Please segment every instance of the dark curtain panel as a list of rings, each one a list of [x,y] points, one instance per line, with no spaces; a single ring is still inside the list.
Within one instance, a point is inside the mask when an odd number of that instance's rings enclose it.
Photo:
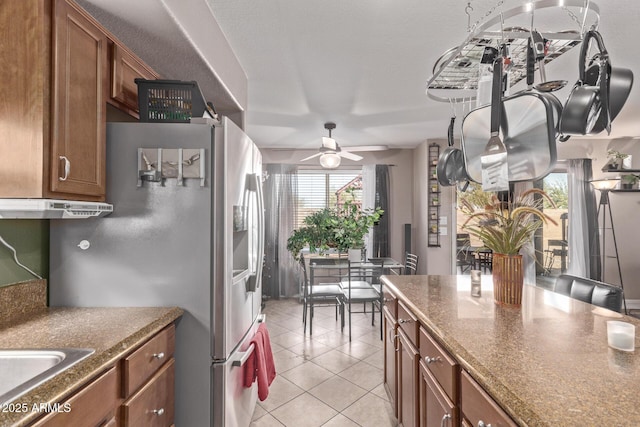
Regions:
[[[297,194],[297,187],[295,178],[296,170],[295,165],[275,164],[265,165],[268,176],[264,184],[265,224],[265,263],[263,273],[263,296],[277,299],[282,296],[288,297],[298,294],[298,276],[296,270],[297,264],[286,248],[286,242],[293,229],[295,214],[295,205],[293,201]]]
[[[373,227],[373,252],[370,256],[377,257],[386,257],[390,256],[389,230],[390,228],[390,210],[389,199],[390,201],[389,169],[389,165],[376,165],[375,172],[376,189],[375,190],[375,207],[379,207],[385,211],[378,224]]]

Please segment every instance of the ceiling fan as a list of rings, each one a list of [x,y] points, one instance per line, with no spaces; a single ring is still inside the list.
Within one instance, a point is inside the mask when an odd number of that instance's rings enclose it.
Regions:
[[[371,146],[349,147],[349,151],[341,149],[339,145],[335,139],[331,138],[331,131],[336,128],[336,124],[332,122],[326,122],[323,127],[329,131],[329,137],[322,137],[322,145],[319,149],[319,153],[314,154],[299,161],[303,162],[319,156],[320,165],[324,168],[330,169],[337,168],[340,164],[342,157],[354,161],[359,161],[363,159],[362,156],[352,153],[352,151],[380,151],[388,149],[388,147],[383,145]]]

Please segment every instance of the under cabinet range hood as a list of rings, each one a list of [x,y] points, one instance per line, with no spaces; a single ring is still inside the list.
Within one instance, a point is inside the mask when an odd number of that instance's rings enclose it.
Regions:
[[[50,199],[0,199],[0,218],[7,219],[79,219],[106,216],[113,212],[113,205],[100,202],[74,201]]]

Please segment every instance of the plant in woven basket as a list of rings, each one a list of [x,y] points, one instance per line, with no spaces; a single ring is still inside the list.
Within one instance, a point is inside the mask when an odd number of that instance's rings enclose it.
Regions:
[[[531,241],[531,237],[542,224],[550,222],[557,225],[556,221],[544,213],[542,208],[545,199],[551,206],[555,207],[554,201],[541,189],[531,189],[522,193],[514,199],[507,202],[500,201],[495,194],[491,196],[489,202],[484,206],[478,207],[463,199],[461,203],[461,211],[469,216],[461,228],[481,240],[485,246],[495,253],[509,255],[516,255],[524,245]]]

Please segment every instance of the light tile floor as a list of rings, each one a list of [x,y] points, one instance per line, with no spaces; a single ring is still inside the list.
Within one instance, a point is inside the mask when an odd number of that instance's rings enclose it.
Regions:
[[[333,307],[316,307],[314,316],[312,336],[303,333],[302,306],[296,299],[267,300],[265,310],[268,330],[271,338],[277,375],[271,386],[268,398],[257,405],[251,426],[260,427],[280,426],[297,427],[315,427],[319,426],[338,427],[385,427],[398,425],[383,385],[383,343],[380,339],[379,313],[376,317],[375,326],[371,326],[371,314],[352,314],[352,342],[349,341],[347,328],[342,334]]]

